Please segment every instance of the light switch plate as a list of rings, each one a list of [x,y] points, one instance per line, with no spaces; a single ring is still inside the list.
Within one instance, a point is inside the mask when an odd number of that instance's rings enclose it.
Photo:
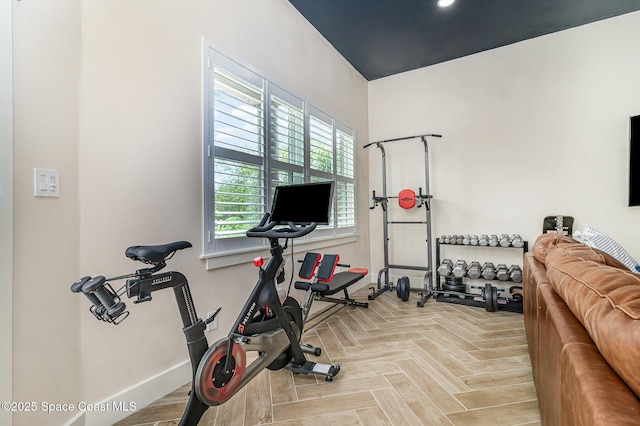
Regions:
[[[34,195],[37,197],[59,197],[59,173],[57,170],[53,170],[38,168],[34,168]]]

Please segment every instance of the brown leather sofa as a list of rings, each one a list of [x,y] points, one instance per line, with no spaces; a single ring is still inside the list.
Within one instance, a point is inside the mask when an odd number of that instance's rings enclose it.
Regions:
[[[626,267],[611,256],[568,237],[555,234],[545,234],[538,237],[531,252],[525,254],[523,283],[524,303],[524,321],[541,416],[542,425],[558,426],[613,425],[640,425],[640,276],[630,272]]]

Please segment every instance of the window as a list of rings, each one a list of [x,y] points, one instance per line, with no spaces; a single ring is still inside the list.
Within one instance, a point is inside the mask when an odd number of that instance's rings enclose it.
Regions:
[[[354,153],[355,143],[352,130],[346,128],[336,128],[336,177],[337,183],[336,216],[338,231],[353,229],[355,225],[355,157]]]
[[[207,65],[204,86],[204,227],[205,255],[262,246],[265,242],[245,237],[246,230],[258,224],[264,213],[269,210],[274,188],[279,185],[330,180],[337,181],[331,223],[321,227],[307,238],[336,236],[355,233],[355,131],[262,77],[257,73],[208,47],[205,60]]]

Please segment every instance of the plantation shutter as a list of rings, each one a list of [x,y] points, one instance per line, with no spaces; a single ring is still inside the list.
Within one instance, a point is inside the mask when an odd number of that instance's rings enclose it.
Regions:
[[[328,179],[332,178],[334,166],[333,120],[321,113],[317,111],[312,110],[309,115],[310,162],[311,176],[324,177]]]
[[[204,255],[208,256],[261,247],[268,243],[263,239],[246,238],[246,231],[259,223],[265,212],[270,210],[275,186],[309,182],[336,181],[330,224],[317,227],[311,239],[329,238],[341,235],[355,234],[355,133],[352,129],[262,77],[251,68],[238,63],[209,46],[205,58],[206,77],[204,83],[203,206]],[[301,196],[300,203],[308,202]]]
[[[340,232],[340,228],[353,228],[355,225],[355,167],[354,138],[353,131],[343,126],[336,124],[336,179],[337,183],[336,200],[336,205],[337,225]]]
[[[304,117],[303,102],[299,99],[272,84],[270,94],[269,137],[271,194],[269,200],[276,185],[296,184],[304,182]]]
[[[214,175],[214,232],[215,240],[243,236],[247,230],[258,224],[266,209],[266,203],[264,175],[265,166],[264,155],[264,91],[262,78],[243,68],[239,68],[232,63],[225,63],[224,67],[218,66],[222,61],[218,60],[214,68],[213,133]]]

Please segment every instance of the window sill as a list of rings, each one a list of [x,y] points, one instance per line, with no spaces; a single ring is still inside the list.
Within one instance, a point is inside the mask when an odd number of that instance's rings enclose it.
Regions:
[[[269,249],[265,247],[261,247],[222,253],[206,255],[201,256],[201,259],[205,260],[206,270],[212,270],[241,264],[250,262],[256,257],[261,256],[266,258],[270,256]],[[343,236],[335,236],[310,240],[294,241],[293,248],[293,253],[295,254],[337,246],[356,242],[358,239],[358,234],[350,234]],[[285,254],[286,255],[291,253],[291,240]]]

